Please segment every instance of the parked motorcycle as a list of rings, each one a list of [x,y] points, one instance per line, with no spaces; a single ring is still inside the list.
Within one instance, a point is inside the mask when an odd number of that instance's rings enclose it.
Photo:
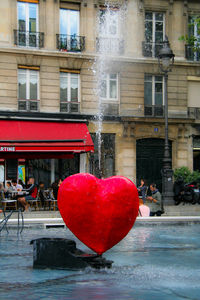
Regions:
[[[189,203],[194,204],[199,203],[200,205],[200,196],[198,184],[194,182],[193,183],[185,184],[183,180],[181,179],[179,179],[174,182],[174,195],[175,205],[179,205],[181,202],[185,203]]]

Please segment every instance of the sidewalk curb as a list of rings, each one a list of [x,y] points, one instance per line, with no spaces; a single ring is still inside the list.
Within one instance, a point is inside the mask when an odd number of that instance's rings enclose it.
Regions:
[[[179,224],[200,223],[200,216],[179,216],[173,217],[175,216],[168,217],[162,216],[164,217],[137,217],[135,225],[136,224],[140,225],[151,224]],[[26,228],[27,225],[40,225],[52,227],[52,225],[62,225],[66,226],[62,218],[24,218],[24,223]],[[9,219],[8,223],[7,224],[12,226],[13,225],[17,225],[18,223],[18,219]]]

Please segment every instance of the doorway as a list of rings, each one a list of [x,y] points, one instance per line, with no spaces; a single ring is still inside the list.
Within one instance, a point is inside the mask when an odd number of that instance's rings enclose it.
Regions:
[[[160,191],[162,191],[162,176],[161,172],[163,163],[164,147],[164,139],[148,138],[146,139],[141,139],[137,140],[136,145],[136,166],[137,186],[140,182],[141,177],[142,178],[146,179],[148,185],[153,182],[156,183],[157,186]],[[169,142],[170,152],[170,156],[172,156],[172,144],[170,140]]]

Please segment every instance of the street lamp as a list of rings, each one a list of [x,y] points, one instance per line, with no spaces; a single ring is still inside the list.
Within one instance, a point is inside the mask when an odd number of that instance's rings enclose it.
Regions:
[[[168,132],[168,97],[167,90],[168,72],[172,70],[170,68],[173,64],[175,55],[174,55],[169,43],[168,38],[169,37],[165,36],[165,40],[163,42],[163,46],[160,50],[158,56],[158,61],[160,70],[164,73],[164,93],[165,115],[165,136],[164,153],[163,164],[162,175],[163,197],[164,203],[165,205],[169,205],[174,204],[173,195],[173,183],[172,179],[173,173],[172,166],[172,162],[169,149]]]

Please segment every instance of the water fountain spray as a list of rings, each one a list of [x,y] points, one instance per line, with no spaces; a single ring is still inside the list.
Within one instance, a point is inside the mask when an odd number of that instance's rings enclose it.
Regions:
[[[107,87],[106,85],[105,74],[109,74],[112,73],[114,62],[114,58],[120,54],[122,46],[120,38],[122,34],[122,26],[124,18],[125,18],[126,4],[115,3],[114,7],[112,3],[106,2],[103,8],[99,12],[97,19],[97,30],[98,34],[97,45],[98,54],[96,57],[92,68],[97,80],[97,88],[95,91],[98,101],[98,111],[94,119],[97,126],[96,133],[98,144],[98,169],[99,177],[102,177],[101,158],[102,136],[103,123],[104,115],[104,104],[105,100],[110,100],[105,97]]]

